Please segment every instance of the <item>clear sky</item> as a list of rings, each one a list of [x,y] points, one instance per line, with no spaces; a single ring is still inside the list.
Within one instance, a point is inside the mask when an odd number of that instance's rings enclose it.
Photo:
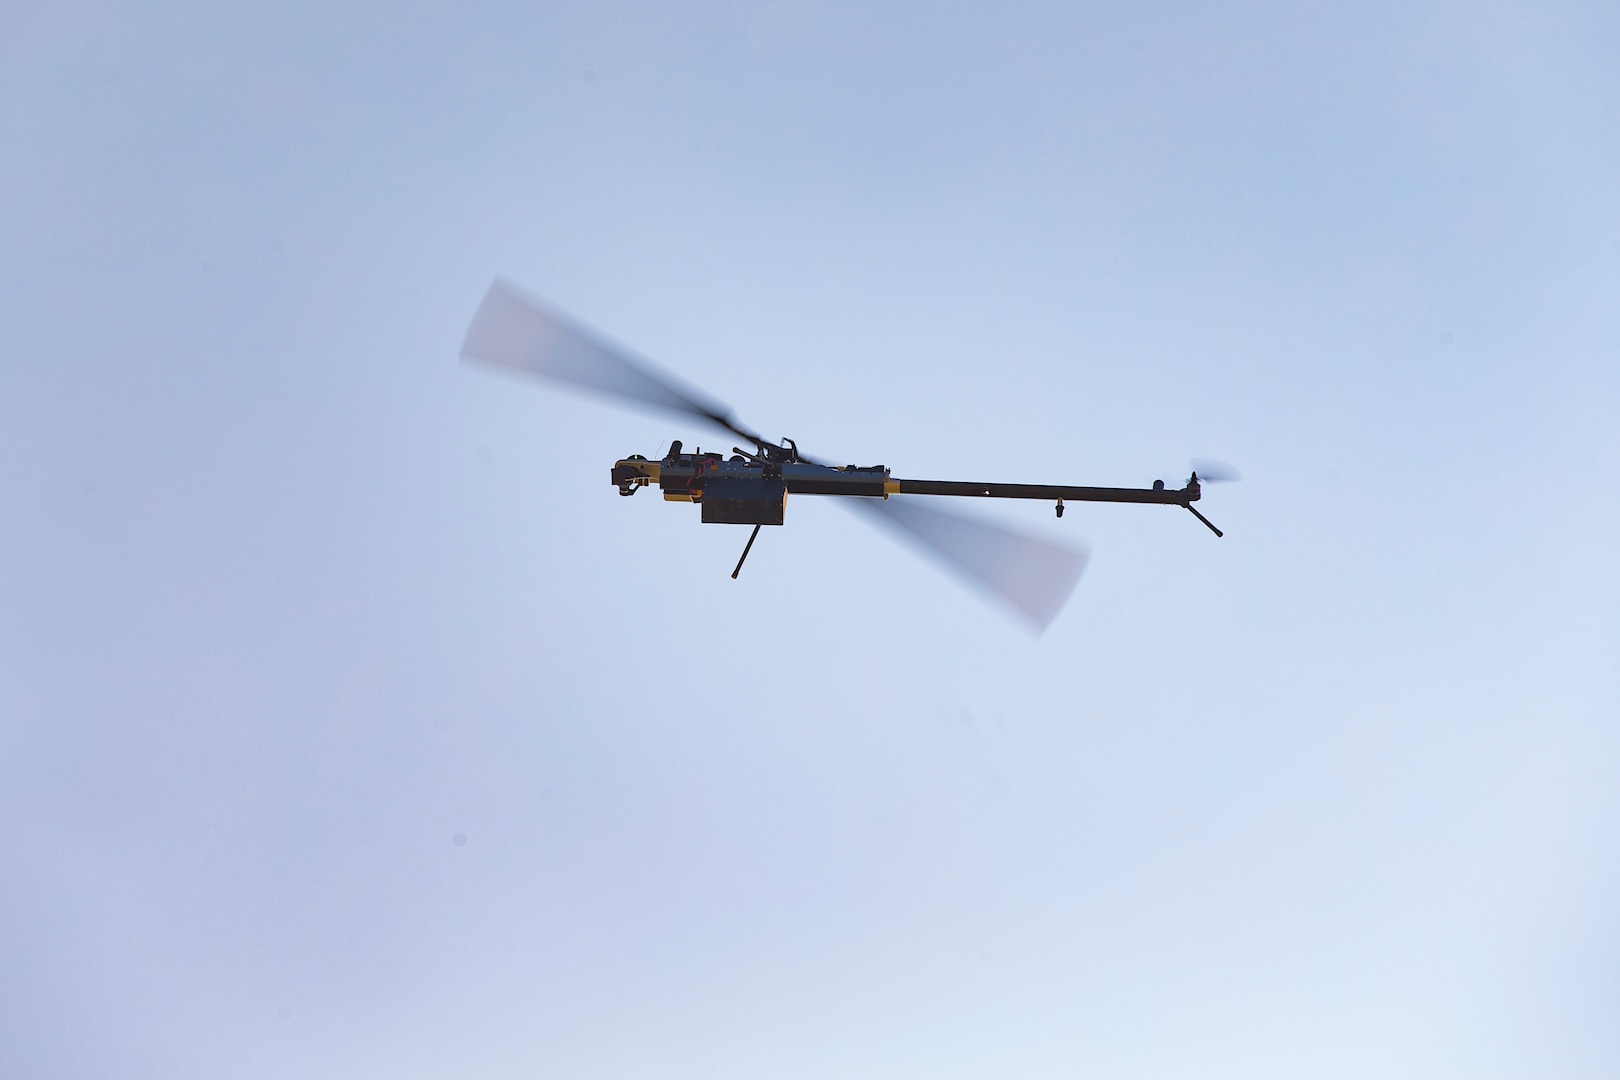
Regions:
[[[1607,490],[1620,456],[1620,18],[1613,4],[181,4],[13,3],[0,21],[0,1075],[15,1077],[1594,1077],[1620,1073],[1620,502]],[[731,582],[746,531],[608,484],[614,458],[728,441],[708,430],[462,364],[456,354],[473,310],[501,273],[814,453],[924,478],[1143,485],[1212,456],[1244,470],[1201,503],[1225,540],[1173,507],[1006,505],[971,510],[1092,555],[1072,602],[1040,637],[840,506],[796,497]]]

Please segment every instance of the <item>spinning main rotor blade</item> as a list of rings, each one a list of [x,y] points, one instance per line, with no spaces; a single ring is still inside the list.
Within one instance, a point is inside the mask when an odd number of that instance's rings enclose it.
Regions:
[[[659,373],[626,349],[610,344],[497,278],[491,286],[475,314],[462,346],[462,358],[513,368],[654,407],[705,419],[747,440],[760,444],[761,438],[737,425],[726,407],[678,384],[672,377]]]
[[[1086,553],[1013,532],[986,522],[960,516],[924,505],[922,497],[895,495],[883,500],[860,498],[842,501],[867,513],[972,584],[1013,608],[1039,631],[1043,631],[1063,607],[1072,592],[1088,559]]]

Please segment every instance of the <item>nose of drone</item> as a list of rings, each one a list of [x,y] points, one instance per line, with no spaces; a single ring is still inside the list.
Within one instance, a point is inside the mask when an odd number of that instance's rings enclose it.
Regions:
[[[633,494],[636,489],[658,481],[661,473],[661,463],[647,460],[643,455],[632,455],[616,462],[611,470],[611,481],[618,488],[621,495],[628,496]]]

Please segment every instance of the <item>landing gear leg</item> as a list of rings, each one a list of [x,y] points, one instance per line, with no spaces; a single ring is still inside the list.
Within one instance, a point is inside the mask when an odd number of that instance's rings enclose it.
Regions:
[[[737,579],[743,564],[746,559],[757,536],[762,525],[756,524],[753,530],[742,554],[731,576],[733,580]]]
[[[1213,532],[1218,538],[1224,535],[1222,531],[1218,528],[1196,509],[1189,505],[1183,504],[1187,509]]]

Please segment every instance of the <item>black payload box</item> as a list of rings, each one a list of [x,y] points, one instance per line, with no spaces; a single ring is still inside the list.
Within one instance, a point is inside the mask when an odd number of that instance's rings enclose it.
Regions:
[[[779,478],[750,478],[711,477],[703,484],[701,498],[702,522],[754,525],[783,525],[787,490],[785,481]]]

